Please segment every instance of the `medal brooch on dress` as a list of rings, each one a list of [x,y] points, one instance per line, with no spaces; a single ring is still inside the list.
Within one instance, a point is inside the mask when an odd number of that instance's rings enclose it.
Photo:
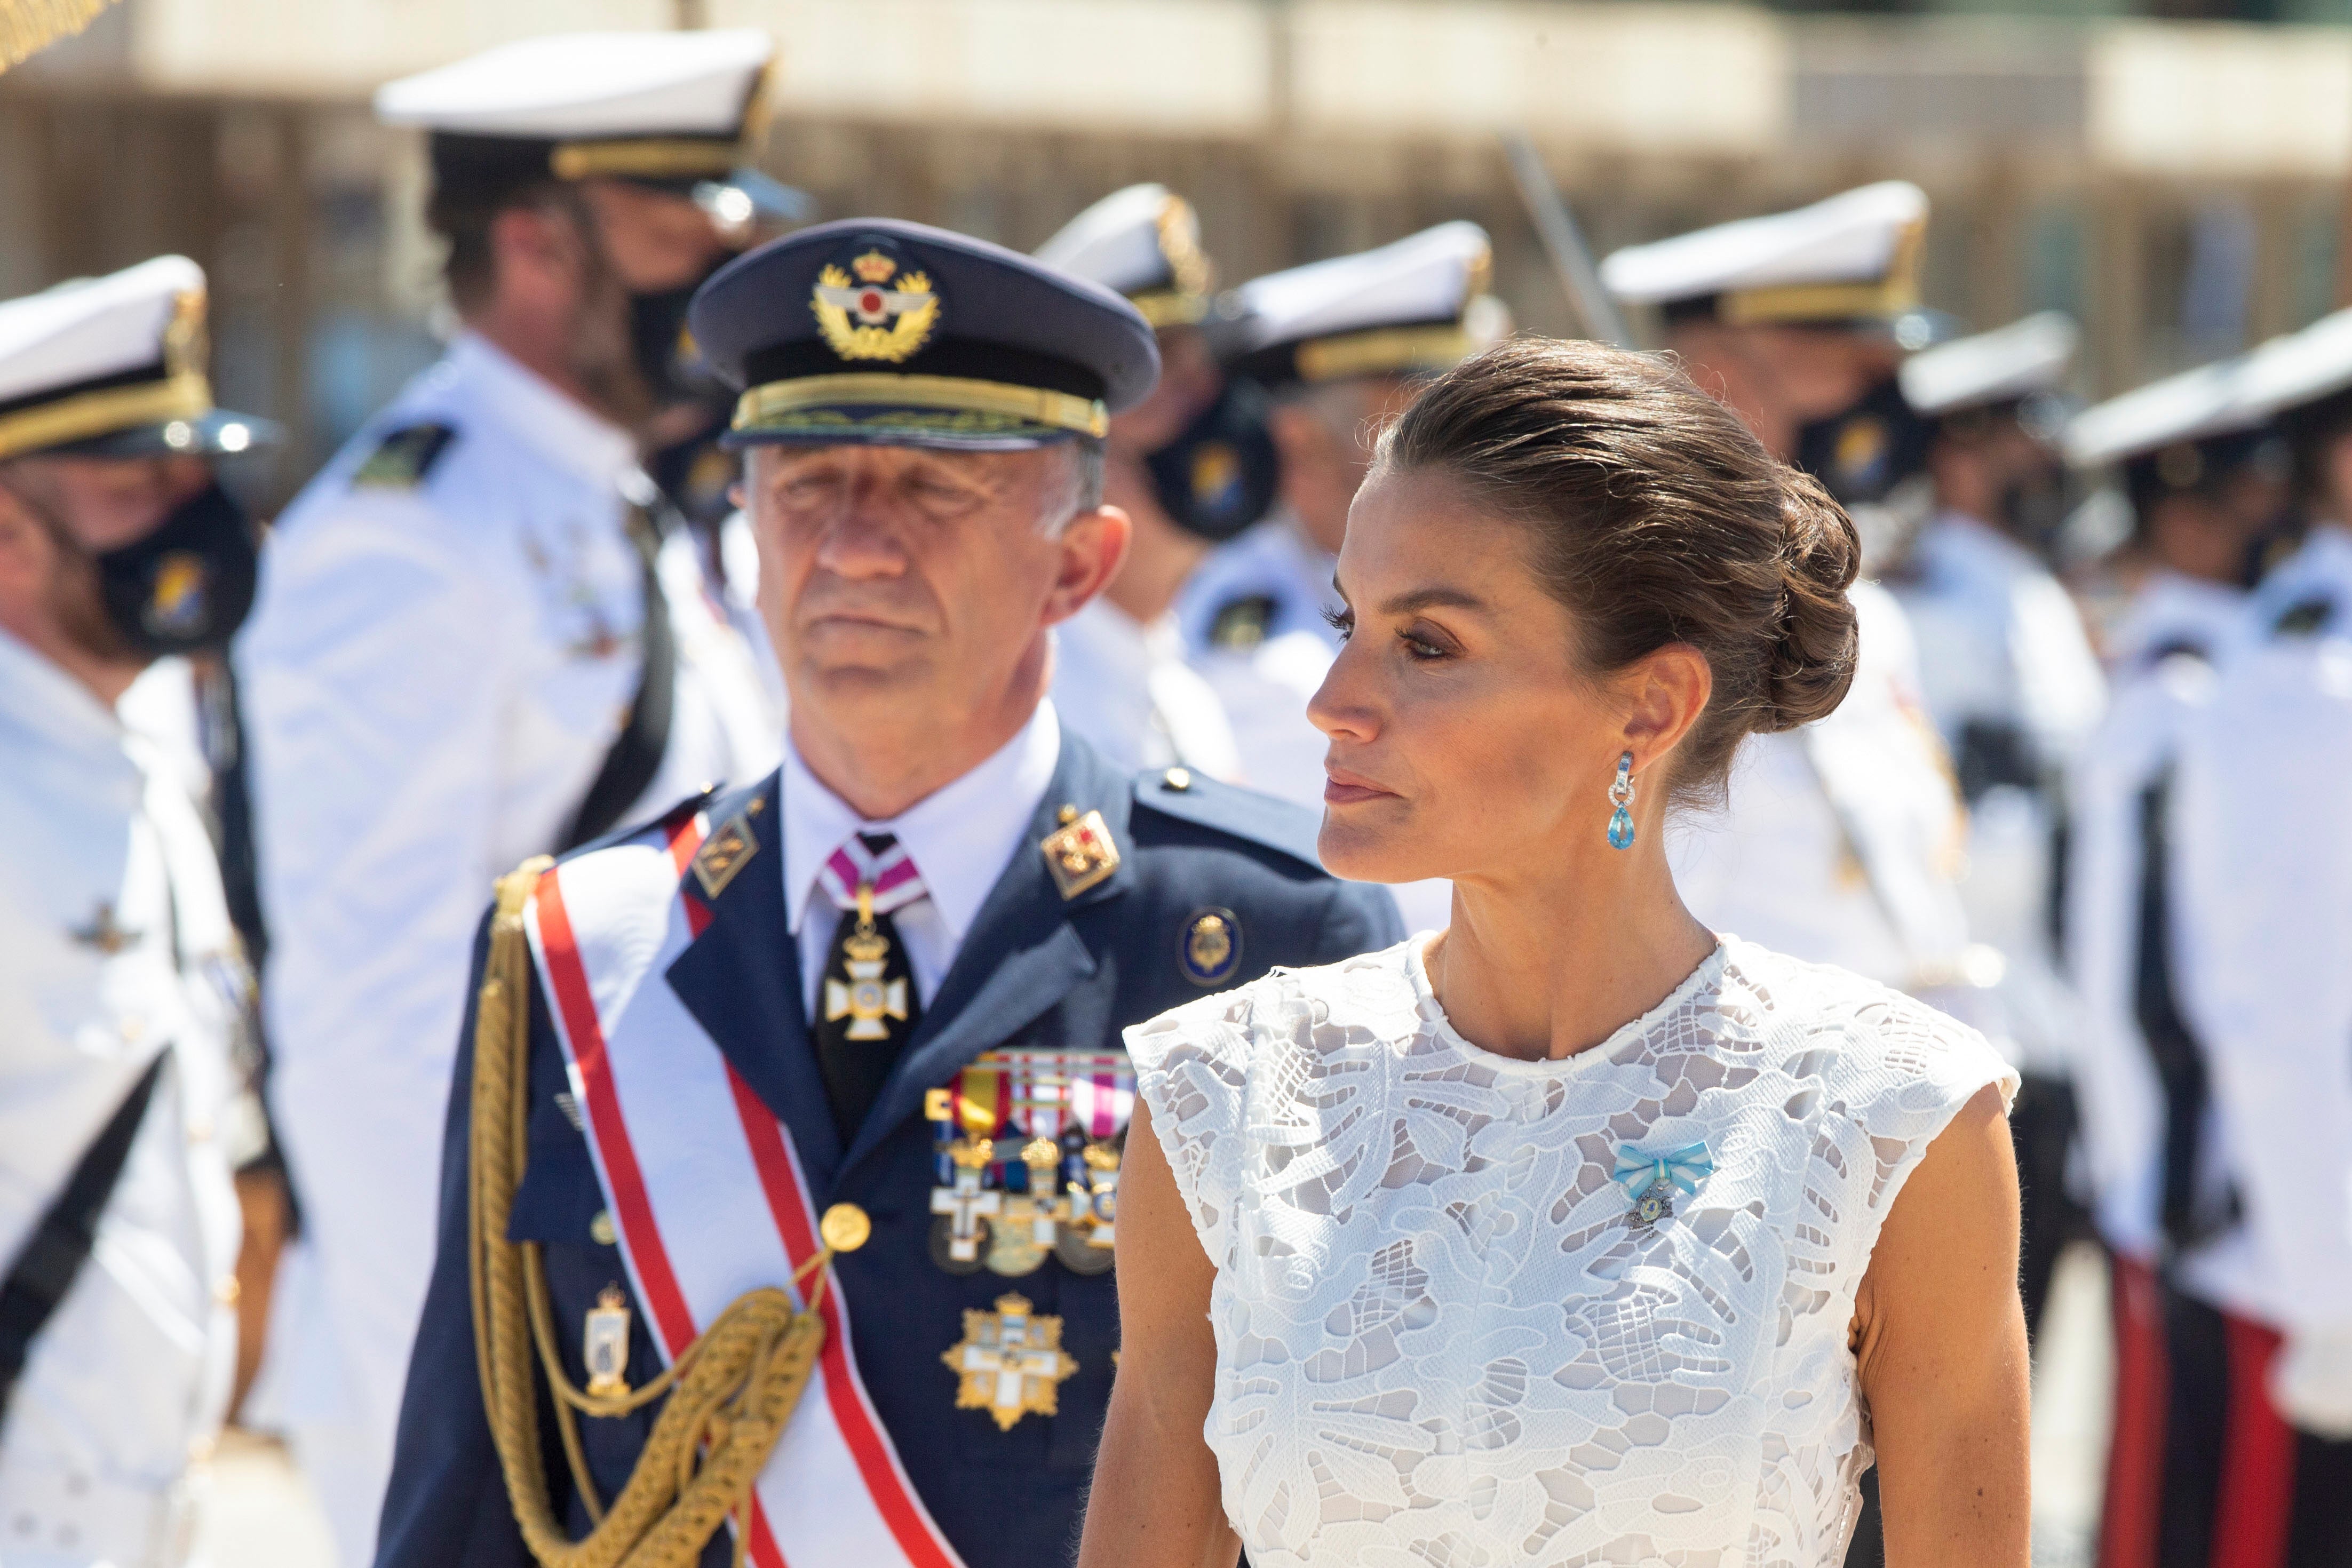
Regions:
[[[1642,1152],[1629,1145],[1619,1148],[1612,1181],[1623,1189],[1633,1205],[1627,1221],[1636,1228],[1651,1228],[1674,1216],[1675,1193],[1695,1194],[1698,1183],[1713,1172],[1714,1166],[1704,1141],[1664,1153]]]

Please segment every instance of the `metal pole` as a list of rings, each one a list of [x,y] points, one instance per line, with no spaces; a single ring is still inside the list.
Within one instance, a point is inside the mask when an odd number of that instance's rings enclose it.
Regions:
[[[1636,347],[1625,319],[1600,283],[1594,262],[1572,216],[1530,140],[1522,132],[1506,132],[1502,139],[1518,192],[1575,312],[1589,337],[1625,348]]]

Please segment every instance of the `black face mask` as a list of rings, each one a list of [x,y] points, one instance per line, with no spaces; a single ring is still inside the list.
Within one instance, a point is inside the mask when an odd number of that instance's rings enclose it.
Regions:
[[[256,529],[245,510],[216,483],[177,507],[155,530],[131,545],[94,556],[108,618],[133,650],[149,657],[224,650],[252,605],[257,585],[257,545]]]
[[[1254,382],[1229,381],[1213,402],[1174,440],[1145,460],[1156,496],[1170,517],[1189,532],[1214,543],[1229,539],[1263,517],[1275,503],[1279,477],[1277,453],[1266,427],[1270,401]]]

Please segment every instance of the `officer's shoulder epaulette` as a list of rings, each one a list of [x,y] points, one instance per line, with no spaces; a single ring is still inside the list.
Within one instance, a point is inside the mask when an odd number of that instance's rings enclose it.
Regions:
[[[1317,841],[1319,821],[1316,815],[1290,802],[1247,789],[1213,780],[1180,767],[1150,770],[1136,777],[1134,796],[1137,806],[1276,851],[1319,871]]]
[[[2332,600],[2325,596],[2315,596],[2298,601],[2281,612],[2273,622],[2271,630],[2273,636],[2296,637],[2315,635],[2328,629],[2334,620],[2335,607]]]
[[[350,482],[354,488],[408,489],[420,486],[458,432],[453,426],[436,423],[421,423],[394,428],[384,434],[369,455],[353,471]]]
[[[1212,645],[1222,650],[1240,652],[1254,649],[1266,639],[1278,601],[1271,595],[1257,594],[1236,598],[1220,606],[1213,618],[1209,636]]]

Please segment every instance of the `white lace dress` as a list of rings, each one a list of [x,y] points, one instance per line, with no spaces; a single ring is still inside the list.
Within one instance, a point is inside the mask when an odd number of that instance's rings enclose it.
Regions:
[[[2016,1078],[1979,1036],[1895,991],[1729,938],[1653,1011],[1568,1061],[1517,1061],[1471,1046],[1445,1020],[1423,967],[1425,936],[1341,965],[1276,973],[1127,1031],[1141,1092],[1216,1274],[1212,1301],[1219,1372],[1205,1436],[1219,1462],[1224,1504],[1255,1567],[1476,1568],[1507,1564],[1833,1565],[1841,1563],[1870,1448],[1847,1334],[1856,1291],[1888,1207],[1934,1137],[1980,1088]],[[1612,1179],[1622,1154],[1661,1156],[1697,1144],[1714,1166],[1654,1224],[1637,1223],[1627,1187]]]

